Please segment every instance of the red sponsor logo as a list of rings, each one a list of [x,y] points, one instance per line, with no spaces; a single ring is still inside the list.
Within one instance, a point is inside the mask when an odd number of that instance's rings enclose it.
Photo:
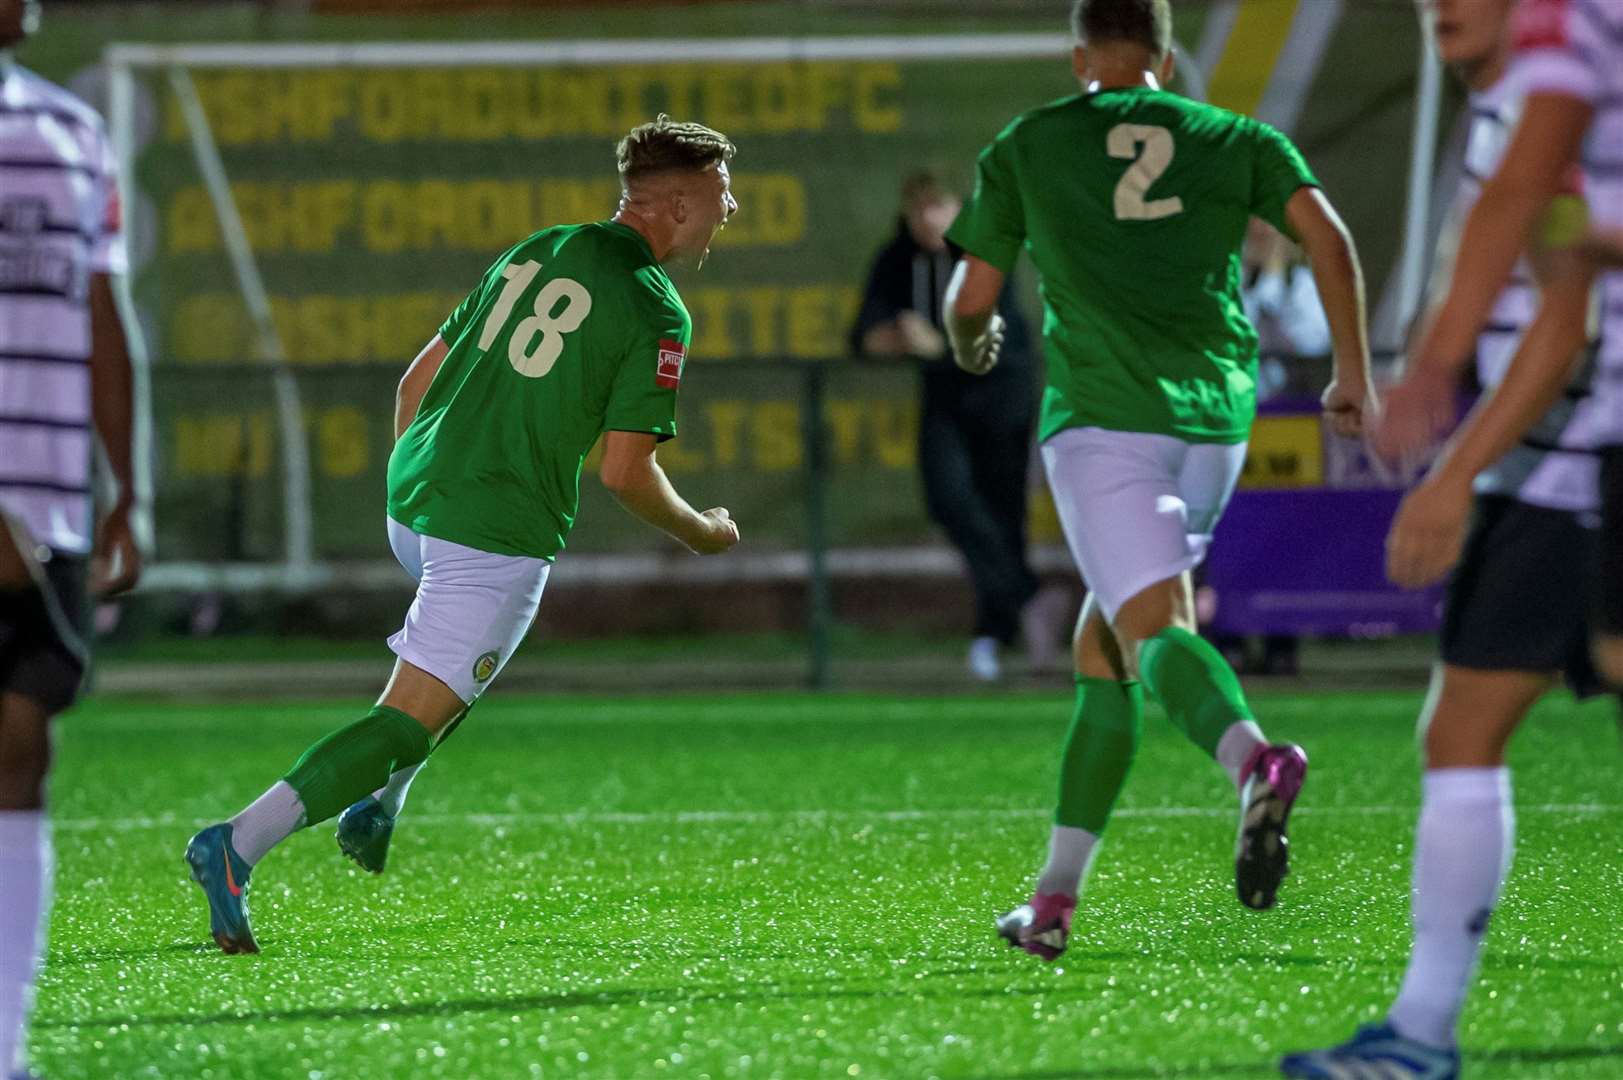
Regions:
[[[1569,22],[1571,11],[1571,0],[1522,0],[1516,11],[1514,24],[1515,46],[1518,51],[1530,51],[1565,47],[1570,43]]]
[[[685,360],[685,347],[682,343],[668,339],[661,339],[659,343],[656,371],[656,386],[667,389],[676,389],[679,385]]]

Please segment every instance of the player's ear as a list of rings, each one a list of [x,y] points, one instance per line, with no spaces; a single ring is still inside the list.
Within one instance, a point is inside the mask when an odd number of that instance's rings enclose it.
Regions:
[[[1161,88],[1168,88],[1171,84],[1175,69],[1175,54],[1170,48],[1162,59],[1158,73],[1158,77]]]
[[[1078,44],[1073,47],[1072,54],[1072,71],[1079,80],[1086,81],[1087,62],[1086,49],[1084,45]]]

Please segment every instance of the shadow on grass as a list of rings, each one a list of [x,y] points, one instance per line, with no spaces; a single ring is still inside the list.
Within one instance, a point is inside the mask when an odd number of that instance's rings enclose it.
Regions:
[[[51,965],[67,965],[88,964],[118,960],[155,959],[167,956],[190,953],[202,955],[218,952],[217,946],[210,942],[182,942],[165,945],[134,948],[98,949],[70,949],[54,950],[49,954],[47,962]]]
[[[1213,1062],[1151,1066],[1110,1065],[1069,1070],[977,1074],[965,1080],[1169,1080],[1173,1078],[1219,1076],[1277,1076],[1277,1058],[1247,1062]],[[1482,1065],[1521,1065],[1571,1063],[1623,1058],[1623,1044],[1610,1046],[1531,1048],[1517,1048],[1464,1055],[1466,1062]]]
[[[464,1015],[492,1012],[534,1011],[650,1006],[836,999],[902,1000],[1042,997],[1046,1000],[1091,997],[1096,991],[1091,985],[996,985],[974,988],[922,985],[903,988],[854,986],[831,984],[702,989],[679,987],[634,987],[587,992],[497,996],[485,998],[319,1007],[268,1008],[241,1012],[104,1015],[70,1019],[38,1018],[33,1025],[40,1028],[100,1028],[254,1024],[272,1022],[346,1021]]]

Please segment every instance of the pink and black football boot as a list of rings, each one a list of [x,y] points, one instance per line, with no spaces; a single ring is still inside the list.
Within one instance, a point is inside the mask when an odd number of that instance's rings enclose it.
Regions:
[[[1077,901],[1076,897],[1059,893],[1035,893],[1029,902],[999,917],[996,922],[997,933],[1011,946],[1022,948],[1027,952],[1050,962],[1059,957],[1066,949],[1072,918]]]
[[[1241,795],[1242,813],[1236,845],[1235,878],[1240,903],[1261,911],[1274,905],[1280,884],[1288,872],[1287,819],[1302,787],[1309,762],[1303,748],[1292,744],[1262,746],[1253,752],[1243,769]]]

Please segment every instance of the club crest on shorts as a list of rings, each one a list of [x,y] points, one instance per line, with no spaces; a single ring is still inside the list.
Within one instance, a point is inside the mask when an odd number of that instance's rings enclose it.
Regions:
[[[661,388],[670,389],[678,388],[685,360],[685,346],[680,342],[669,339],[660,339],[659,344],[656,371],[656,385]]]
[[[479,656],[474,663],[472,670],[473,678],[482,683],[490,679],[496,670],[499,658],[498,653],[494,651],[490,651]]]

